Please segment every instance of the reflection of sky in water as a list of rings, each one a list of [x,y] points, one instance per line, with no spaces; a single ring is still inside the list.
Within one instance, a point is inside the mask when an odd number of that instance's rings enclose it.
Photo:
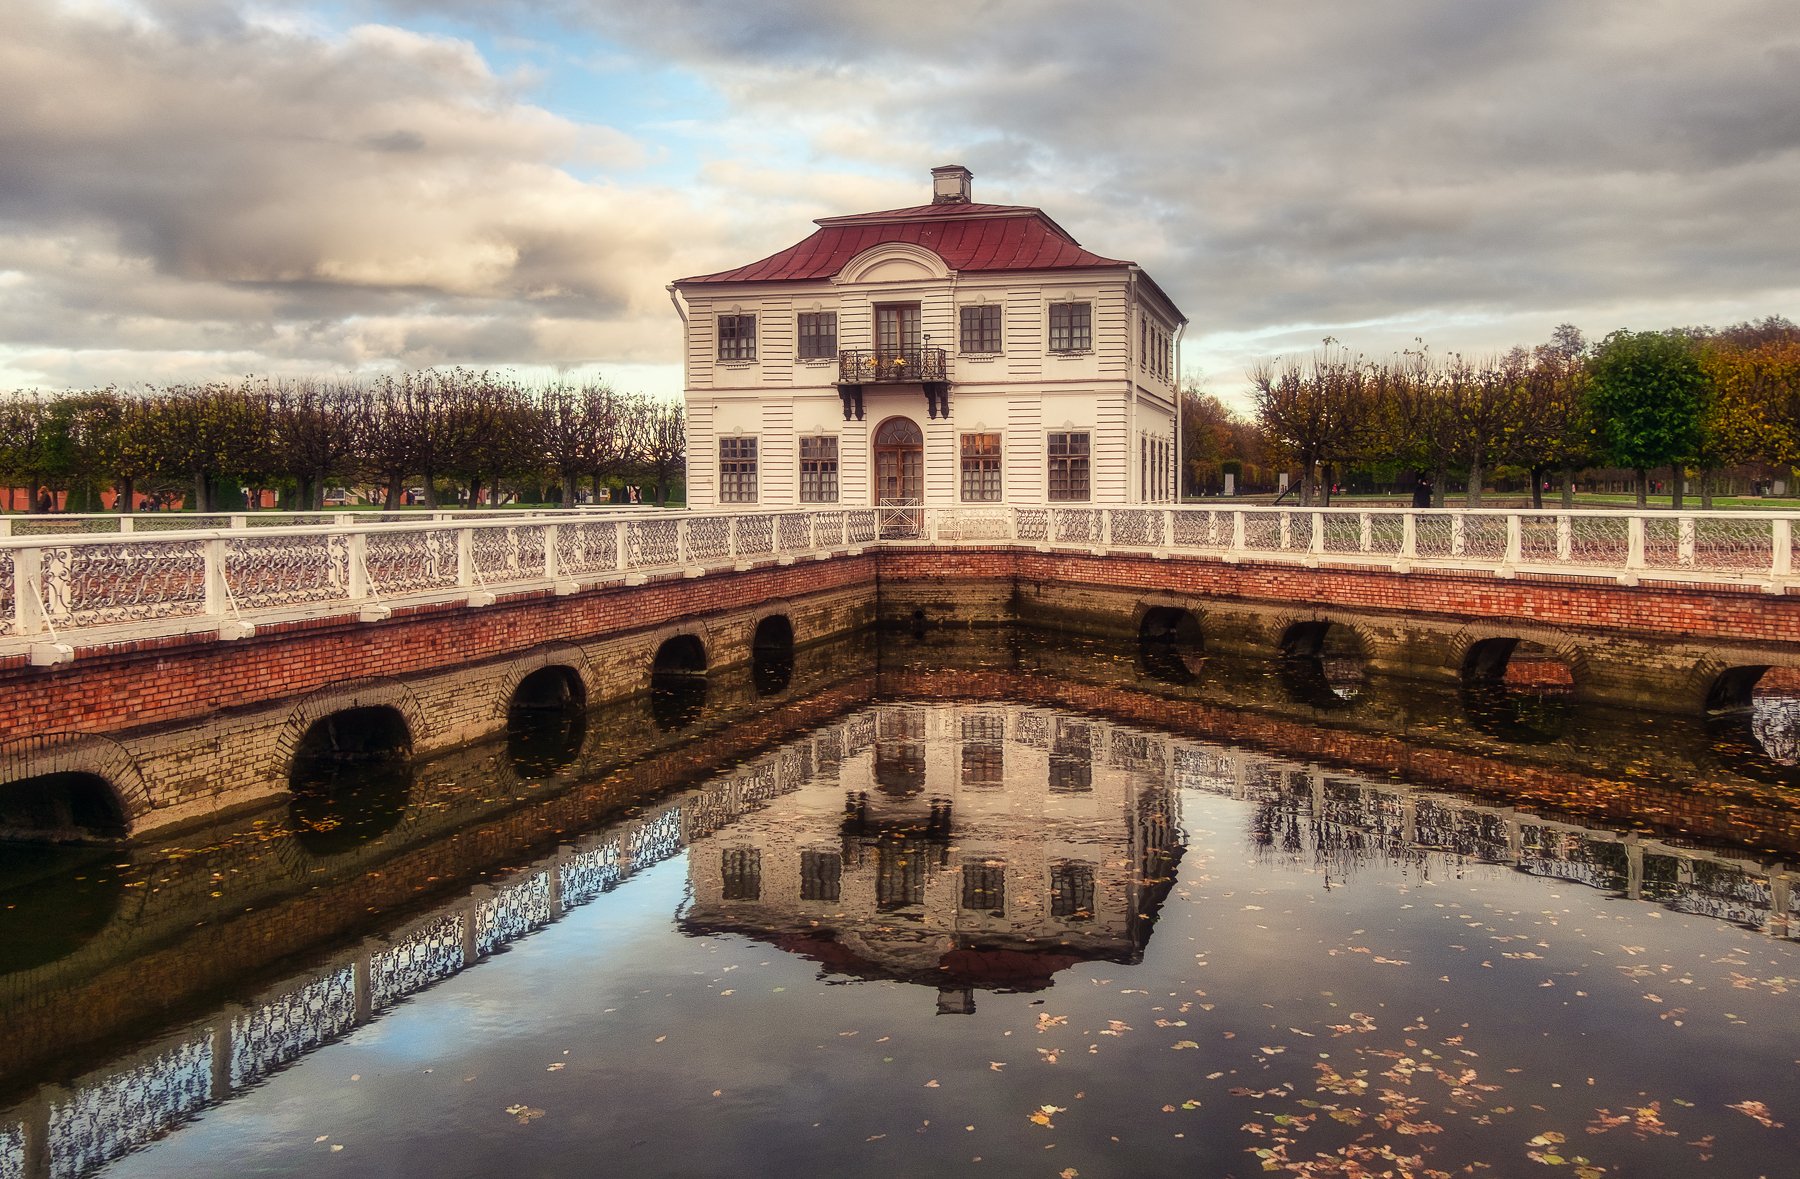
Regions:
[[[930,987],[823,976],[817,964],[738,934],[683,936],[675,921],[695,903],[688,880],[735,838],[729,826],[473,969],[457,974],[111,1170],[121,1176],[183,1176],[218,1172],[381,1175],[826,1173],[913,1175],[951,1170],[1056,1175],[1261,1173],[1260,1148],[1278,1163],[1342,1149],[1390,1149],[1450,1172],[1478,1160],[1500,1175],[1538,1173],[1529,1151],[1587,1159],[1606,1174],[1787,1174],[1800,1139],[1794,1080],[1800,948],[1790,942],[1578,885],[1371,837],[1346,842],[1344,828],[1319,820],[1298,770],[1275,804],[1294,819],[1279,840],[1256,839],[1271,804],[1210,786],[1180,795],[1187,850],[1140,964],[1075,963],[1039,993],[979,993],[973,1015],[939,1015]],[[946,764],[935,745],[925,755],[930,774]],[[1783,1127],[1760,1125],[1758,1100]],[[1008,741],[1008,776],[1024,763]],[[1578,840],[1573,827],[1540,838]]]

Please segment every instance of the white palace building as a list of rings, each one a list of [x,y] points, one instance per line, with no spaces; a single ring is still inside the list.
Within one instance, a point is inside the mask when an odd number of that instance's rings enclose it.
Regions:
[[[686,324],[685,389],[688,419],[687,493],[689,506],[946,506],[968,503],[1086,502],[1108,504],[1173,501],[1175,488],[1177,343],[1186,319],[1160,287],[1134,263],[1094,255],[1037,207],[974,204],[966,167],[933,168],[933,202],[917,207],[820,219],[810,237],[761,261],[671,284]]]

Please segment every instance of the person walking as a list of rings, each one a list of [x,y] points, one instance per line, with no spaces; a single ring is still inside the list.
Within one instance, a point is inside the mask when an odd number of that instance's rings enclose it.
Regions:
[[[1412,508],[1431,508],[1434,485],[1431,477],[1419,472],[1415,477],[1415,486],[1412,498]]]

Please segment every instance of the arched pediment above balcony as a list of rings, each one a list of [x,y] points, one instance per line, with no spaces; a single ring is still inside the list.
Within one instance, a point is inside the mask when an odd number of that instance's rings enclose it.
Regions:
[[[855,256],[839,271],[834,281],[841,283],[875,283],[908,282],[948,278],[951,272],[943,258],[931,250],[915,244],[889,241],[870,248]]]

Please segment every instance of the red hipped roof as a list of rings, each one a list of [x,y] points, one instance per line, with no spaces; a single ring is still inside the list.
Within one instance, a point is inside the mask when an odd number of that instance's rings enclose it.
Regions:
[[[918,245],[937,253],[953,271],[1052,270],[1133,265],[1128,262],[1103,257],[1086,250],[1042,211],[1033,207],[957,203],[927,205],[888,211],[818,219],[821,228],[803,241],[765,259],[725,271],[682,279],[683,283],[780,282],[830,279],[856,256],[876,245],[898,242]]]

